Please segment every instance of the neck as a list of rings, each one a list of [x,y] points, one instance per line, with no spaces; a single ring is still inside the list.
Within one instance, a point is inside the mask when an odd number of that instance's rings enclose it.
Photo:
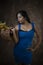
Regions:
[[[29,24],[28,21],[25,20],[24,25],[28,25]]]

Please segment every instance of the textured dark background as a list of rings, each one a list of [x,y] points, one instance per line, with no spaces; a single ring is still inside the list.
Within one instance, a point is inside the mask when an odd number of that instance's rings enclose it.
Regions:
[[[41,31],[42,35],[42,41],[40,45],[40,47],[38,51],[38,52],[33,54],[33,60],[32,64],[35,65],[43,65],[43,0],[0,0],[0,21],[5,21],[6,22],[8,26],[14,26],[16,23],[16,13],[17,11],[22,9],[27,11],[28,14],[30,18],[30,21],[34,21],[39,27]],[[6,40],[5,40],[1,38],[0,39],[0,64],[8,64],[6,63],[11,64],[15,63],[12,61],[14,61],[13,58],[14,58],[13,55],[13,44],[14,46],[13,42]],[[35,41],[36,41],[36,40],[35,39]],[[35,42],[34,41],[34,43],[35,43]]]

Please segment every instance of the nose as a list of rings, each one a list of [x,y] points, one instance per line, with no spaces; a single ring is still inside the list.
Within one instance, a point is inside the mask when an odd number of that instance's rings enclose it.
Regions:
[[[19,19],[18,17],[18,21],[21,21],[20,17]]]

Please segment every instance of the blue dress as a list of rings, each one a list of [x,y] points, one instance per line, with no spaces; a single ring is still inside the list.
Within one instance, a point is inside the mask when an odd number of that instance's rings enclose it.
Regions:
[[[21,24],[18,24],[19,31],[18,32],[19,38],[19,42],[15,45],[14,50],[15,62],[17,63],[30,64],[32,63],[32,51],[28,51],[30,50],[26,49],[32,47],[32,42],[34,35],[34,23],[32,21],[31,25],[32,23],[32,29],[30,31],[26,31],[20,30]]]

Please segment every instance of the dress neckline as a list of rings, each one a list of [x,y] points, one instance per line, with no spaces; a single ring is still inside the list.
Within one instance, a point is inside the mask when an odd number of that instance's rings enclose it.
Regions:
[[[21,29],[20,29],[22,24],[20,22],[19,27],[20,31],[27,32],[29,32],[33,30],[33,29],[33,25],[32,28],[32,29],[28,30],[29,31],[25,31]],[[32,25],[32,23],[30,24]]]
[[[33,30],[31,29],[27,31],[21,30],[19,31],[28,32],[32,31]]]

